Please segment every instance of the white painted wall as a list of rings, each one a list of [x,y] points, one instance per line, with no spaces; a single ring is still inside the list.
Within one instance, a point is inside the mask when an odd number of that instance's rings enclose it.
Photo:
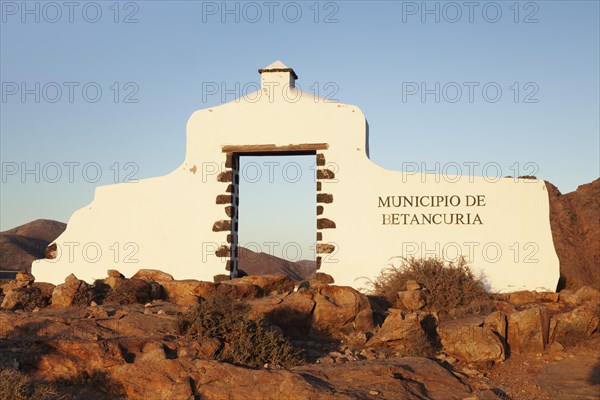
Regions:
[[[337,252],[324,256],[321,271],[332,275],[338,284],[365,287],[365,279],[373,279],[384,266],[402,255],[431,255],[444,248],[453,254],[458,247],[467,255],[473,249],[471,260],[476,269],[482,271],[493,289],[504,291],[523,289],[555,289],[559,276],[559,263],[553,244],[549,220],[549,202],[544,182],[504,179],[493,183],[481,178],[460,178],[455,184],[443,179],[437,183],[434,175],[410,174],[383,169],[368,159],[366,152],[366,120],[360,109],[354,106],[329,102],[286,86],[291,80],[289,72],[265,72],[261,75],[262,89],[243,98],[215,107],[195,112],[188,121],[186,158],[182,165],[166,176],[97,188],[94,201],[73,214],[64,233],[56,241],[60,254],[55,260],[36,260],[31,269],[38,281],[61,283],[70,272],[87,281],[105,277],[107,269],[114,268],[129,276],[141,268],[156,268],[171,273],[176,279],[193,278],[211,281],[214,275],[226,273],[224,260],[215,256],[214,251],[220,244],[226,244],[226,232],[212,232],[213,222],[226,218],[222,205],[215,204],[216,195],[224,193],[225,183],[217,182],[216,176],[224,167],[223,145],[231,145],[329,143],[329,149],[324,151],[328,167],[336,172],[336,181],[323,181],[322,193],[333,193],[334,203],[325,205],[324,217],[335,221],[337,228],[323,230],[323,242],[336,244]],[[420,212],[425,209],[378,208],[378,198],[397,195],[474,195],[484,195],[486,205],[475,210],[483,221],[482,225],[452,225],[394,226],[382,225],[382,213]],[[472,213],[474,207],[460,206],[438,212]],[[497,261],[494,251],[499,247],[503,254]],[[269,68],[286,68],[277,62]],[[516,245],[521,249],[515,260]],[[535,253],[527,263],[525,257]],[[489,253],[482,253],[485,245]]]

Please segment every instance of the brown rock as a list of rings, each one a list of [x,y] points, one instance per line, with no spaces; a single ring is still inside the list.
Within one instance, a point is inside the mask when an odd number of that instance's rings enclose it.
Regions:
[[[407,314],[400,310],[396,309],[391,311],[383,323],[381,327],[367,343],[366,347],[373,347],[385,345],[403,348],[408,348],[414,343],[422,342],[426,337],[425,331],[422,328],[422,321],[425,316],[412,313]]]
[[[42,302],[43,301],[40,289],[35,287],[18,287],[7,291],[0,307],[7,309],[24,309],[30,311],[34,308],[43,305]]]
[[[27,285],[31,284],[34,282],[35,278],[32,274],[28,273],[21,272],[17,273],[15,279],[16,281],[25,282],[27,283]]]
[[[334,284],[334,279],[331,275],[321,272],[317,272],[315,278],[316,281],[322,284]]]
[[[421,290],[422,288],[422,286],[417,282],[413,280],[408,280],[406,283],[406,290],[409,291]]]
[[[85,281],[78,280],[72,273],[66,280],[64,284],[59,285],[54,288],[51,301],[53,307],[67,307],[71,306],[76,298],[77,294],[85,290],[89,290],[89,286]]]
[[[600,292],[599,290],[589,286],[584,286],[580,288],[574,293],[583,301],[590,302],[594,305],[600,304]]]
[[[265,295],[269,295],[290,293],[294,291],[295,284],[287,275],[259,275],[257,276],[247,276],[223,282],[224,283],[232,285],[253,285],[259,287]]]
[[[591,286],[600,290],[600,253],[597,248],[600,240],[600,221],[597,217],[600,213],[600,178],[590,183],[579,186],[576,191],[562,195],[554,185],[546,182],[550,204],[550,220],[554,244],[560,263],[560,276],[559,289],[565,288],[576,289],[583,286]]]
[[[172,281],[174,280],[173,276],[167,273],[154,269],[141,269],[132,276],[132,279],[140,279],[148,281],[163,282],[168,281]]]
[[[505,360],[505,350],[502,342],[491,328],[486,327],[484,318],[480,317],[471,317],[462,319],[444,322],[436,328],[445,352],[454,357],[462,361],[469,362],[499,362]]]
[[[538,297],[536,293],[531,291],[519,291],[513,292],[508,294],[507,297],[510,304],[517,305],[521,305],[529,303],[535,303]]]
[[[316,293],[314,297],[315,307],[311,324],[311,335],[314,337],[322,337],[330,339],[341,339],[354,341],[367,340],[363,333],[371,330],[374,326],[372,309],[367,297],[354,289],[350,287],[342,286],[328,286],[324,285],[315,288]]]
[[[257,319],[260,317],[264,317],[284,331],[286,335],[296,339],[304,339],[309,333],[312,317],[312,313],[316,304],[313,298],[315,293],[308,291],[296,292],[286,296],[282,295],[267,298],[263,298],[250,301],[251,310],[249,316],[250,319]]]
[[[165,281],[161,282],[168,300],[181,305],[189,305],[196,304],[199,297],[204,299],[218,295],[229,297],[233,299],[249,299],[261,297],[263,292],[258,286],[246,283],[231,284],[232,281],[218,283],[193,280],[174,280],[172,281]]]
[[[125,281],[125,278],[120,276],[109,276],[102,281],[113,289],[115,289],[121,282]]]
[[[118,271],[113,269],[109,269],[107,272],[108,277],[123,278],[125,276]]]
[[[539,306],[536,306],[525,310],[514,312],[508,315],[508,320],[507,341],[511,351],[515,353],[522,353],[527,352],[540,353],[544,351],[545,346],[548,342],[549,326],[549,320],[547,311]]]
[[[556,341],[564,345],[574,340],[590,337],[600,323],[600,319],[590,310],[586,307],[579,307],[571,311],[564,313],[553,315],[550,320],[550,342]]]
[[[570,304],[575,305],[579,305],[581,302],[581,298],[576,294],[570,291],[564,290],[560,292],[559,297],[559,301],[561,302]]]
[[[36,282],[32,284],[32,287],[36,287],[36,288],[40,289],[41,295],[42,297],[50,299],[52,296],[53,291],[55,287],[53,284],[44,282]]]
[[[539,293],[538,294],[538,298],[543,302],[548,302],[555,303],[559,301],[559,293],[553,292],[541,292]]]
[[[408,290],[398,292],[398,308],[402,309],[411,310],[415,311],[420,310],[426,305],[426,296],[423,290]]]
[[[485,318],[483,327],[491,330],[495,333],[500,337],[502,341],[506,341],[507,329],[507,322],[506,315],[501,311],[494,311]]]

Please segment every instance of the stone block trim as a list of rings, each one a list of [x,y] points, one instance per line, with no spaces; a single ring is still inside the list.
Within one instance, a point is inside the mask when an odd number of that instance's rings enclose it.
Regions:
[[[232,206],[226,206],[225,208],[225,212],[228,217],[233,218],[236,214],[236,208]]]
[[[231,204],[232,202],[232,197],[231,195],[227,195],[221,194],[216,197],[216,204]]]
[[[322,189],[322,184],[321,182],[317,182],[316,186],[316,190],[319,191],[323,190]]]
[[[324,243],[317,243],[316,248],[317,254],[330,254],[334,252],[336,247],[332,244]]]
[[[214,223],[212,229],[213,232],[220,232],[231,231],[231,221],[229,220],[219,220]]]
[[[324,239],[322,239],[323,237],[322,232],[317,232],[316,237],[316,241],[320,241]]]
[[[322,257],[318,256],[315,261],[316,261],[316,268],[318,271],[321,267],[322,261]]]
[[[222,245],[215,251],[215,255],[218,257],[230,257],[231,255],[231,249],[229,246],[223,245]]]
[[[319,166],[324,166],[326,163],[325,157],[323,153],[317,153],[316,156],[316,165]]]
[[[217,181],[222,182],[232,182],[233,180],[233,172],[232,170],[228,170],[226,171],[220,172],[217,177]]]
[[[336,228],[336,224],[332,220],[325,218],[321,218],[317,219],[317,229],[334,229]]]
[[[328,169],[318,169],[316,173],[317,179],[323,179],[321,180],[330,179],[335,179],[335,173],[332,171]]]
[[[322,193],[317,193],[317,203],[332,203],[333,201],[333,196],[332,194]]]
[[[324,207],[320,205],[318,205],[316,210],[317,214],[318,215],[322,215],[324,211]]]

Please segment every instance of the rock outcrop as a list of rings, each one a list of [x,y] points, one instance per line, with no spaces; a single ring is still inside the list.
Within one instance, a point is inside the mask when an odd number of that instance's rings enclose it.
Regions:
[[[582,286],[590,286],[600,290],[600,218],[600,178],[590,183],[579,186],[575,192],[568,193],[563,195],[552,183],[546,183],[549,195],[550,205],[550,219],[555,248],[560,261],[561,278],[558,290],[563,288],[576,289]]]

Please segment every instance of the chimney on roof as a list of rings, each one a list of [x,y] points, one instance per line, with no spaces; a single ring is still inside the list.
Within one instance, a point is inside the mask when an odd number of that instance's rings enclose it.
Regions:
[[[290,68],[278,60],[266,67],[257,71],[261,74],[261,87],[278,86],[278,85],[282,87],[287,85],[293,89],[295,86],[295,82],[298,77],[292,68]]]

